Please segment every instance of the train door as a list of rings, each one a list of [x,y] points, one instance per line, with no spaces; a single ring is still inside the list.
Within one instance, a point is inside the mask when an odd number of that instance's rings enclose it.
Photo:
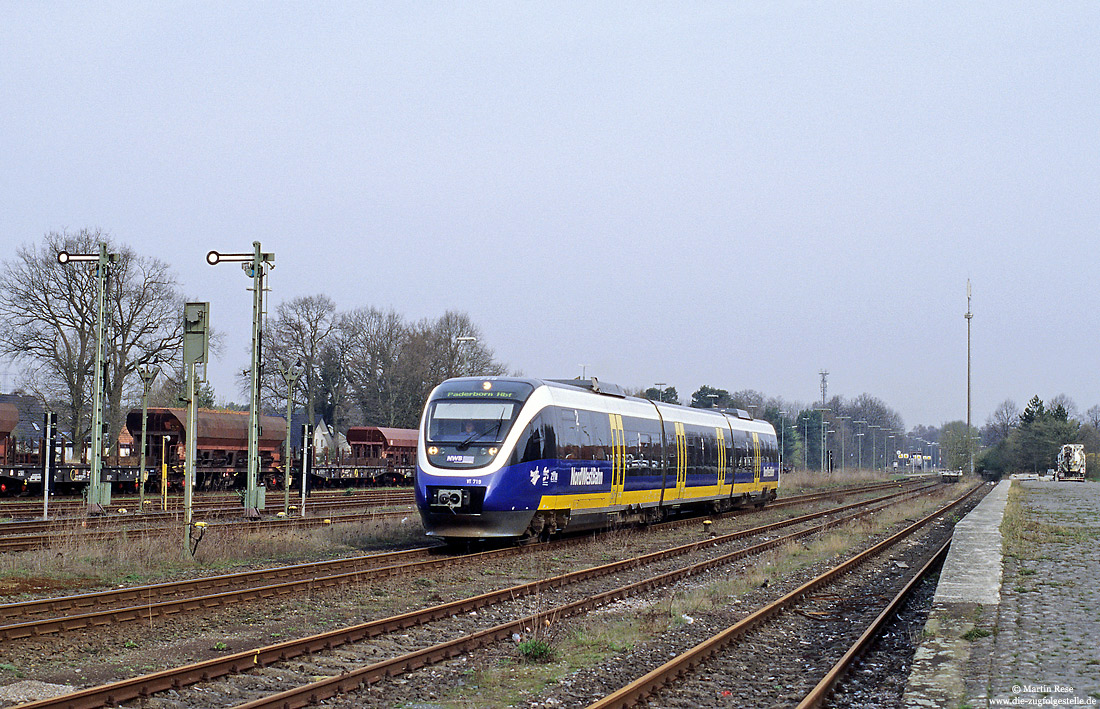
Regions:
[[[610,413],[612,474],[610,498],[610,504],[615,505],[620,503],[625,486],[626,459],[625,448],[625,436],[622,415]]]
[[[727,466],[727,451],[725,438],[723,429],[716,426],[717,452],[717,494],[722,494],[726,476]]]
[[[752,432],[753,460],[753,482],[758,485],[761,480],[762,461],[761,450],[761,443],[757,432]]]
[[[688,449],[686,433],[683,423],[675,422],[675,429],[676,451],[676,489],[672,496],[674,500],[682,499],[685,493],[688,465]]]

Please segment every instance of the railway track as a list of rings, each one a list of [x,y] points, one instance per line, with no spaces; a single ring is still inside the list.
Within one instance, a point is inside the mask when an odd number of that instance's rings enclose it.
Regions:
[[[0,640],[6,641],[134,621],[146,621],[177,613],[293,594],[305,588],[316,589],[383,578],[394,575],[436,571],[445,567],[508,557],[522,553],[524,548],[510,547],[469,555],[428,558],[443,547],[435,545],[416,549],[281,567],[63,597],[0,605]],[[860,502],[832,510],[815,513],[772,525],[776,528],[864,505]],[[883,502],[909,492],[897,492],[874,500]],[[688,524],[686,519],[665,524],[669,526]],[[556,546],[575,544],[578,540],[564,540]]]
[[[754,653],[775,648],[784,642],[758,637],[768,633],[760,629],[779,616],[801,611],[818,625],[813,630],[819,634],[850,629],[853,622],[851,594],[863,590],[865,578],[845,588],[844,579],[859,567],[894,550],[916,533],[927,528],[955,508],[967,502],[983,486],[976,486],[963,496],[867,549],[854,555],[760,608],[620,689],[589,705],[587,709],[623,709],[640,705],[650,699],[665,706],[674,700],[683,705],[715,698],[712,679],[729,671],[743,661],[743,655],[730,648],[747,646],[751,637]],[[870,614],[871,622],[843,654],[796,704],[801,708],[819,707],[830,690],[910,590],[945,552],[950,540],[946,541],[940,543],[930,559],[879,612]],[[731,706],[746,701],[767,705],[794,703],[788,697],[762,694],[759,684],[751,688],[739,687],[737,693],[728,689],[723,696]],[[768,656],[778,669],[786,663],[804,677],[807,673],[804,662],[795,662],[798,652],[777,652]],[[789,648],[792,641],[788,627],[779,629]],[[868,615],[866,597],[860,597],[861,616]],[[773,684],[787,680],[772,675],[766,681]],[[826,630],[821,627],[828,621],[832,627]],[[796,634],[794,640],[805,642]],[[744,674],[733,672],[734,677]]]
[[[462,653],[506,637],[544,621],[577,613],[728,564],[733,560],[790,542],[906,499],[921,490],[911,489],[841,507],[686,544],[638,557],[573,572],[331,632],[261,648],[82,691],[51,700],[25,705],[29,707],[99,707],[174,688],[177,692],[191,684],[249,670],[262,671],[268,664],[279,663],[279,676],[302,675],[286,666],[288,659],[309,655],[308,677],[324,673],[314,664],[320,661],[315,655],[364,639],[437,622],[466,624],[479,613],[493,617],[483,609],[510,604],[514,607],[494,613],[519,619],[497,624],[441,644],[432,644],[356,670],[342,670],[335,677],[259,699],[250,699],[240,706],[304,706],[312,701]],[[556,599],[568,592],[578,599],[532,615],[519,614],[517,607],[529,604],[531,598],[553,593]],[[730,552],[726,546],[739,540],[770,534],[783,527],[803,525],[804,529]],[[431,628],[420,635],[435,639],[450,631]],[[679,566],[678,558],[695,555],[701,559]],[[631,573],[641,577],[621,586],[622,575]],[[651,573],[653,566],[672,565],[672,570]],[[159,706],[154,699],[145,699],[142,706]],[[595,582],[611,589],[601,591],[590,586]],[[831,516],[830,520],[813,526],[813,520]],[[175,705],[187,705],[189,698],[181,697]],[[471,557],[461,557],[459,563],[472,564]],[[489,620],[479,618],[478,624],[484,626]]]
[[[0,523],[0,553],[26,551],[78,538],[90,541],[112,540],[129,536],[148,536],[178,533],[181,522],[178,512],[67,518],[46,521],[38,520]],[[274,516],[264,517],[259,523],[238,518],[230,524],[248,524],[252,530],[257,523],[269,529],[290,527],[309,528],[327,524],[322,518],[338,523],[363,521],[363,515],[333,515],[336,510],[366,506],[402,505],[412,503],[412,490],[385,490],[365,497],[340,495],[340,499],[311,501],[306,509],[312,517],[282,519]],[[866,486],[794,496],[772,502],[768,507],[775,509],[804,503],[808,501],[922,483],[918,481],[889,481]],[[237,517],[242,510],[239,506],[196,509],[196,520],[217,519],[224,516]],[[403,508],[392,512],[373,512],[371,518],[405,516],[412,510]],[[158,520],[150,525],[149,520]]]
[[[374,554],[327,561],[279,567],[83,594],[0,605],[0,640],[12,640],[138,620],[147,620],[198,608],[210,608],[235,603],[290,594],[303,588],[319,588],[407,573],[433,571],[463,562],[456,556],[425,559],[443,548],[439,544],[411,550]],[[510,557],[522,553],[523,548],[508,547],[470,555],[479,560]],[[807,503],[822,499],[820,494],[811,494],[790,502]],[[664,524],[664,528],[694,523],[694,520],[678,520]],[[902,491],[876,499],[883,501],[908,492]],[[563,540],[557,546],[578,543],[574,540]],[[809,516],[822,516],[827,512],[819,512]],[[286,520],[285,524],[293,524],[297,520]],[[854,508],[850,505],[838,509]]]
[[[315,492],[310,495],[308,505],[340,505],[365,504],[369,505],[410,504],[414,501],[412,488],[381,488],[373,490],[361,490],[351,494],[343,492]],[[210,513],[241,514],[241,505],[239,495],[216,493],[197,497],[192,508],[197,512]],[[112,515],[101,517],[86,517],[86,504],[74,498],[50,501],[50,518],[67,519],[76,518],[92,520],[117,519]],[[32,519],[40,517],[42,512],[42,500],[33,502],[21,500],[17,502],[0,502],[0,520]],[[140,512],[146,516],[179,513],[183,508],[182,499],[174,495],[168,501],[168,510],[163,510],[161,498],[146,496],[146,510]],[[139,498],[116,498],[110,508],[116,511],[127,510],[129,514],[139,513]],[[277,511],[282,509],[282,491],[270,492],[268,497],[269,509]],[[300,495],[292,493],[290,500],[292,505],[299,505]],[[12,522],[0,522],[0,530]]]
[[[98,529],[87,529],[79,522],[72,521],[44,527],[41,531],[26,531],[19,535],[0,535],[0,552],[19,552],[68,543],[75,540],[90,541],[109,541],[122,542],[128,539],[180,534],[182,523],[178,518],[169,518],[156,525],[125,526],[115,525],[106,525]],[[416,515],[415,510],[409,508],[394,510],[376,510],[350,514],[324,514],[317,516],[281,518],[264,518],[258,521],[242,519],[231,521],[207,522],[207,529],[214,530],[268,531],[288,529],[305,529],[337,524],[357,523],[387,518],[402,518]]]

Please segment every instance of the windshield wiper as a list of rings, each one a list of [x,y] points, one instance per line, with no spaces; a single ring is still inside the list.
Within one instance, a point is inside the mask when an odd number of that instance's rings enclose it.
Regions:
[[[495,428],[498,435],[503,419],[503,412],[499,419],[484,430],[475,432],[473,433],[463,441],[456,446],[456,450],[465,450],[475,440],[487,434]]]

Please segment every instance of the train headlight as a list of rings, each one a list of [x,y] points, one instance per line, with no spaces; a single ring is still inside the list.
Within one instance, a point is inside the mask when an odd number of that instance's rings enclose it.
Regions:
[[[492,383],[488,381],[483,381],[482,386],[483,390],[488,391],[492,389]]]
[[[438,447],[434,446],[432,446],[427,449],[428,454],[431,455],[437,455],[439,451]]]
[[[492,456],[495,456],[498,452],[498,448],[494,447],[492,447],[488,449],[488,454]]]

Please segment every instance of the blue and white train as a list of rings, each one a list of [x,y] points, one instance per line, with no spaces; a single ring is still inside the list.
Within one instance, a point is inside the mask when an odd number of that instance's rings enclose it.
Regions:
[[[448,379],[432,391],[421,420],[415,485],[417,503],[427,534],[448,539],[505,538],[548,538],[551,534],[629,522],[653,522],[686,510],[722,511],[743,504],[761,505],[775,498],[779,482],[778,449],[774,427],[741,411],[690,408],[626,396],[618,387],[591,380],[549,380],[489,377]]]

